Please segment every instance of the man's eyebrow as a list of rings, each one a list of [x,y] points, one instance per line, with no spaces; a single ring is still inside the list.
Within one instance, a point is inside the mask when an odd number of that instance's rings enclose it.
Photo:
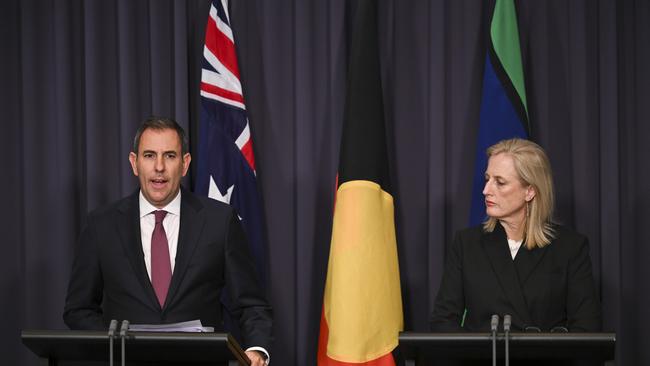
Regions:
[[[174,150],[169,150],[162,152],[162,154],[178,154],[178,152]],[[149,153],[153,154],[157,154],[157,152],[153,150],[145,150],[141,153],[144,154]]]

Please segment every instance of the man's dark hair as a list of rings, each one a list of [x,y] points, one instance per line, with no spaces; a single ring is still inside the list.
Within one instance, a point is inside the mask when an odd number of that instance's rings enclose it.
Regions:
[[[170,129],[175,130],[181,142],[182,156],[189,152],[189,143],[187,135],[182,127],[177,122],[172,119],[152,116],[145,120],[138,129],[135,136],[133,144],[133,151],[137,156],[141,137],[145,130],[150,129],[159,130]]]

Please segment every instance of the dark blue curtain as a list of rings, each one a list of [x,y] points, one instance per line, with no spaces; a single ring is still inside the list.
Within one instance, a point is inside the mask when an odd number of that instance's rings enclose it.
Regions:
[[[209,0],[134,0],[83,1],[8,0],[0,2],[0,156],[6,164],[0,185],[4,204],[0,210],[0,313],[5,318],[0,336],[0,356],[7,365],[35,365],[36,359],[19,342],[20,329],[64,328],[61,316],[76,237],[89,211],[132,192],[138,186],[126,161],[133,135],[142,118],[153,114],[173,117],[191,132],[192,152],[196,149],[198,86],[203,37]],[[595,275],[603,305],[605,329],[618,332],[617,365],[650,364],[650,353],[643,330],[650,327],[650,271],[645,261],[650,257],[650,233],[643,228],[650,220],[650,154],[648,114],[650,106],[650,4],[647,0],[605,1],[519,0],[517,4],[533,138],[549,151],[557,187],[557,219],[589,236]],[[277,340],[271,353],[275,365],[314,365],[329,242],[333,193],[343,110],[349,26],[347,1],[232,0],[231,13],[254,141],[269,241],[269,297],[275,310]],[[454,232],[467,224],[485,45],[487,2],[477,0],[379,1],[381,53],[406,329],[424,331],[442,273],[444,250]]]

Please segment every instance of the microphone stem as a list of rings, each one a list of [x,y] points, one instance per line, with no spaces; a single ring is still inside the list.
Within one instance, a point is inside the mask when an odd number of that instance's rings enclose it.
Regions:
[[[492,342],[492,366],[496,366],[496,336],[498,328],[499,319],[498,315],[494,314],[491,318],[491,322]]]
[[[509,366],[509,331],[506,331],[505,334],[505,366]]]
[[[496,358],[497,360],[496,353],[496,332],[493,331],[492,334],[492,365],[495,366],[496,366]]]
[[[511,315],[507,314],[504,317],[504,321],[505,351],[505,366],[509,366],[509,336],[511,325],[512,320]]]
[[[109,343],[109,365],[112,366],[114,365],[114,339],[115,331],[117,327],[117,320],[114,319],[110,321],[108,333]]]

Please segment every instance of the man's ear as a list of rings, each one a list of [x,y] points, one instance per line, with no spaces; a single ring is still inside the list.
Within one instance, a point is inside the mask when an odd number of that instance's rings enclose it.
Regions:
[[[184,177],[187,173],[191,161],[191,157],[190,153],[186,153],[183,157],[183,169],[182,176]]]
[[[133,173],[136,176],[138,176],[138,172],[136,163],[137,161],[137,156],[134,152],[130,152],[129,155],[129,161],[131,165]]]

